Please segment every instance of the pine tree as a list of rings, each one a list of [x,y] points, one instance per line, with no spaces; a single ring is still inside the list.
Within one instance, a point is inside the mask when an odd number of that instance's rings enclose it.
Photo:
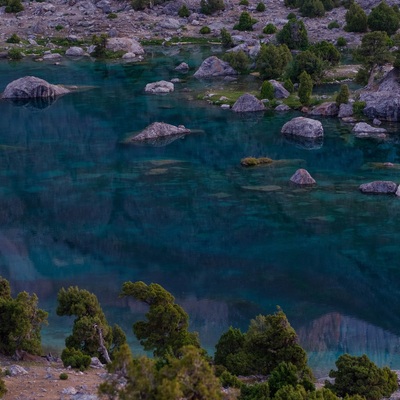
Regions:
[[[347,104],[349,100],[349,89],[347,84],[342,84],[344,85],[341,85],[340,91],[336,97],[336,103],[339,107],[340,105],[341,104]]]
[[[298,92],[299,99],[301,103],[301,104],[306,106],[310,105],[312,91],[313,85],[311,77],[306,71],[304,71],[300,74],[299,78],[300,82]]]
[[[345,16],[346,24],[345,29],[350,32],[366,32],[368,28],[368,18],[366,14],[362,8],[358,4],[353,2],[350,7]]]

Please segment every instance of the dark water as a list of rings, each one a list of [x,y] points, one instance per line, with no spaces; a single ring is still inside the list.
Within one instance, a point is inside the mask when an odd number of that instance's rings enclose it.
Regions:
[[[200,47],[184,50],[168,49],[165,54],[151,53],[146,64],[109,64],[86,62],[64,62],[58,66],[36,63],[0,64],[0,91],[12,80],[25,75],[36,75],[54,83],[94,86],[90,89],[61,97],[47,108],[45,104],[16,105],[2,100],[0,105],[0,274],[11,280],[14,291],[25,290],[38,293],[42,307],[50,311],[50,325],[45,329],[43,341],[47,348],[61,346],[72,321],[55,316],[57,290],[63,286],[76,285],[94,292],[99,298],[110,321],[120,323],[129,334],[135,351],[139,350],[131,332],[131,324],[146,311],[139,304],[118,298],[121,284],[128,280],[160,283],[173,294],[190,315],[193,329],[198,331],[203,345],[211,351],[221,333],[231,325],[246,329],[250,318],[260,313],[270,313],[280,304],[299,334],[302,344],[309,352],[311,364],[318,374],[326,373],[340,353],[367,354],[376,362],[400,369],[400,264],[399,199],[394,197],[366,196],[358,192],[358,184],[378,179],[399,181],[400,169],[375,169],[368,163],[381,162],[400,163],[398,126],[388,126],[392,134],[392,140],[381,142],[354,139],[350,133],[351,127],[334,119],[322,119],[325,135],[322,147],[311,150],[285,140],[280,134],[281,125],[298,114],[238,115],[197,100],[199,87],[206,85],[210,92],[225,85],[220,82],[199,83],[188,76],[185,83],[177,84],[175,92],[165,96],[146,95],[143,90],[146,83],[180,76],[172,69],[181,62],[189,60],[194,68],[207,54]],[[132,132],[140,130],[156,120],[200,130],[165,146],[127,146],[120,143]],[[319,184],[314,189],[292,187],[287,181],[299,166],[307,168]],[[240,159],[249,155],[270,157],[283,162],[266,167],[247,169],[240,167]],[[260,82],[246,82],[256,88]]]

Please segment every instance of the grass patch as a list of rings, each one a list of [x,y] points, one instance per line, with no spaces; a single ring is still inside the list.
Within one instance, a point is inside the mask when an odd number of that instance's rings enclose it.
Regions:
[[[187,44],[197,44],[201,45],[212,44],[221,44],[220,39],[218,38],[193,37],[192,37],[173,37],[166,43],[164,39],[154,38],[146,40],[141,40],[140,42],[143,46],[158,45],[162,45],[164,42],[164,45]]]
[[[259,93],[256,91],[251,91],[243,89],[244,90],[237,90],[237,88],[226,88],[217,90],[213,91],[210,91],[204,94],[199,94],[198,99],[202,100],[206,100],[210,102],[215,105],[228,104],[231,106],[237,101],[239,97],[246,93],[249,93],[258,96]],[[223,98],[221,101],[221,97]]]

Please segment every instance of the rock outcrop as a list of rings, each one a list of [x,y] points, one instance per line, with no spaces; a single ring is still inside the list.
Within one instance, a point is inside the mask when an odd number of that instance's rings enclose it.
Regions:
[[[190,133],[190,129],[185,128],[183,125],[176,126],[169,124],[161,122],[154,122],[138,134],[130,137],[125,140],[124,143],[134,143],[152,141],[159,139],[173,136],[180,137],[189,133]]]
[[[229,63],[221,60],[215,56],[211,56],[204,60],[198,70],[193,74],[197,78],[203,78],[222,77],[234,75],[238,75],[237,71],[232,68]]]
[[[294,136],[303,138],[308,139],[317,139],[323,137],[323,128],[321,122],[313,119],[302,117],[296,117],[284,124],[281,130],[282,134]]]
[[[134,53],[137,57],[142,56],[145,52],[142,46],[135,39],[124,37],[121,38],[115,37],[107,39],[107,44],[106,46],[109,51],[115,52],[122,51],[126,53]]]
[[[364,122],[359,122],[354,126],[352,130],[356,136],[356,137],[363,138],[367,137],[380,138],[385,138],[386,136],[386,129],[382,128],[374,127]]]
[[[325,102],[315,107],[310,113],[310,115],[319,116],[334,116],[338,115],[339,109],[336,103],[334,102]]]
[[[253,95],[247,93],[241,96],[240,96],[238,100],[236,101],[232,107],[232,110],[236,112],[253,112],[262,111],[266,110],[264,104]]]
[[[278,99],[288,98],[290,95],[289,91],[288,91],[284,88],[282,84],[275,80],[269,80],[269,81],[272,85],[274,89],[274,96],[277,100]]]
[[[353,104],[349,103],[345,104],[340,104],[339,108],[338,117],[340,118],[344,118],[351,117],[353,114]]]
[[[173,92],[174,90],[174,84],[171,82],[166,81],[162,80],[162,81],[155,82],[147,84],[145,88],[145,92],[152,93],[160,94]]]
[[[301,168],[296,171],[294,175],[290,178],[290,181],[296,184],[301,185],[311,185],[316,183],[316,182],[309,173],[306,169]]]
[[[2,95],[2,98],[7,99],[22,99],[45,98],[52,98],[71,92],[66,88],[59,85],[55,85],[51,84],[44,80],[33,76],[26,76],[13,81],[7,85]]]
[[[375,181],[367,183],[366,183],[359,186],[359,190],[363,193],[380,194],[395,194],[398,186],[395,182],[389,181]]]

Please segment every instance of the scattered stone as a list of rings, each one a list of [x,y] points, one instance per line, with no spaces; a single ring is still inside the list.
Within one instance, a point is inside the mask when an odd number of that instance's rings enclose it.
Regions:
[[[62,86],[50,84],[44,80],[36,77],[31,76],[27,76],[13,81],[7,85],[2,95],[2,98],[9,99],[19,99],[40,98],[51,97],[51,98],[71,92]]]
[[[160,94],[165,93],[169,93],[174,91],[174,84],[171,82],[169,82],[163,80],[156,82],[147,84],[145,88],[145,92],[152,93]]]
[[[67,387],[63,389],[61,393],[63,394],[70,395],[75,395],[79,392],[73,387]]]
[[[383,123],[379,120],[380,119],[374,118],[372,124],[373,122],[373,125],[379,126]]]
[[[290,107],[285,104],[281,104],[277,106],[274,110],[278,112],[283,112],[290,111],[291,109]]]
[[[234,104],[232,108],[233,111],[238,112],[253,112],[262,111],[266,110],[264,104],[253,95],[247,93],[239,97],[239,98]]]
[[[374,181],[372,182],[363,184],[359,186],[359,190],[363,193],[384,194],[392,194],[396,193],[398,186],[395,182],[389,181]]]
[[[8,369],[10,376],[12,376],[27,375],[28,373],[28,371],[24,368],[18,365],[12,365],[8,367]]]
[[[199,69],[194,73],[194,77],[199,78],[225,77],[231,75],[238,75],[237,71],[232,68],[227,62],[221,60],[215,56],[211,56],[204,60],[201,65]]]
[[[301,185],[311,185],[316,183],[316,181],[314,180],[306,169],[298,169],[295,173],[290,179],[290,181],[296,184]]]
[[[297,117],[284,124],[281,130],[282,134],[295,136],[304,138],[309,139],[315,139],[323,137],[323,128],[321,122],[313,119],[302,117]]]
[[[269,80],[269,81],[272,85],[274,89],[274,96],[277,100],[278,99],[288,98],[290,95],[289,91],[288,91],[284,88],[282,84],[275,80]]]
[[[150,125],[137,135],[132,136],[124,141],[126,143],[130,143],[139,141],[143,141],[155,139],[162,137],[180,135],[180,136],[185,135],[191,132],[190,129],[185,128],[183,125],[176,126],[165,123],[159,122],[155,122]]]
[[[325,102],[316,107],[309,113],[310,115],[319,116],[334,116],[338,115],[339,110],[337,104],[334,102]]]
[[[175,69],[176,71],[181,72],[188,72],[189,68],[189,65],[187,63],[183,62],[182,63],[178,65]]]

